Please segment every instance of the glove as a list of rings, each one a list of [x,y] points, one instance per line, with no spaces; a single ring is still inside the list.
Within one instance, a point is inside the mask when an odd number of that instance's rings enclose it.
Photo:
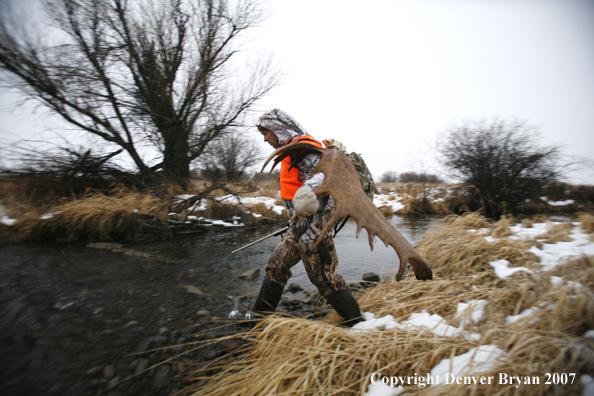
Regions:
[[[308,186],[303,186],[298,189],[292,201],[295,210],[301,220],[303,220],[308,216],[314,215],[319,209],[319,205],[318,200],[312,188]]]

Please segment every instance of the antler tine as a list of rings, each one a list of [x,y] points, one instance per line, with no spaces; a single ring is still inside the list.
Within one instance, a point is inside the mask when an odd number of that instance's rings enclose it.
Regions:
[[[306,155],[310,153],[320,153],[322,154],[328,150],[321,147],[317,147],[313,145],[305,143],[295,143],[278,148],[267,158],[261,170],[263,172],[268,163],[274,158],[274,163],[270,171],[270,174],[278,164],[280,162],[285,158],[290,155],[294,158],[291,163],[291,168],[297,163]]]
[[[271,160],[278,154],[281,149],[280,147],[279,149],[277,149],[268,157],[264,163],[260,172],[263,172],[266,167]],[[272,172],[276,166],[281,160],[275,160],[274,164],[271,169],[270,172],[271,174]]]
[[[353,217],[357,223],[357,238],[362,228],[367,230],[371,249],[373,249],[373,239],[376,235],[383,241],[386,246],[392,246],[400,259],[400,267],[396,278],[401,281],[407,262],[410,263],[417,278],[423,280],[432,278],[431,269],[424,259],[396,229],[390,224],[362,191],[360,181],[354,166],[346,156],[337,150],[329,150],[314,170],[314,174],[322,171],[325,175],[325,180],[319,188],[314,191],[317,196],[332,195],[335,202],[334,212],[315,243],[311,250],[316,250],[324,237],[339,220],[347,216]]]
[[[353,217],[357,223],[357,238],[362,228],[367,230],[371,249],[373,250],[373,239],[376,235],[388,246],[392,246],[400,259],[400,265],[397,275],[397,280],[401,280],[407,263],[410,263],[417,278],[423,280],[432,279],[431,269],[424,259],[412,246],[384,217],[381,213],[363,192],[356,169],[348,157],[338,150],[321,148],[305,143],[298,143],[285,146],[274,151],[266,161],[262,169],[274,158],[275,160],[273,168],[288,155],[292,156],[291,165],[297,163],[306,155],[313,152],[325,154],[311,174],[323,172],[325,176],[324,183],[314,191],[317,196],[331,195],[334,199],[335,205],[334,211],[312,248],[315,252],[325,236],[336,223],[347,216]]]

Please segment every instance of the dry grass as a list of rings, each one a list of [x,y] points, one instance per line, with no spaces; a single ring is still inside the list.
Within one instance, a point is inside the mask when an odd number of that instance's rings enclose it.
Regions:
[[[594,328],[594,296],[585,289],[594,289],[594,258],[586,257],[566,263],[552,272],[541,272],[537,257],[526,251],[535,242],[505,239],[512,221],[508,218],[493,224],[475,213],[464,217],[450,216],[438,227],[431,230],[417,247],[431,264],[434,272],[434,280],[425,282],[416,281],[410,273],[402,282],[384,281],[358,298],[361,309],[379,316],[391,315],[400,322],[423,310],[443,317],[451,326],[459,326],[460,320],[456,315],[457,304],[482,299],[488,302],[482,320],[475,326],[467,322],[464,329],[481,335],[480,340],[459,336],[449,337],[436,335],[429,331],[396,329],[358,333],[334,325],[340,319],[334,312],[321,322],[275,316],[263,321],[246,336],[251,342],[240,357],[220,366],[221,371],[209,378],[204,377],[193,390],[198,395],[359,395],[366,391],[370,375],[376,372],[386,376],[425,376],[441,360],[459,355],[481,345],[495,345],[506,352],[505,358],[497,366],[481,375],[498,377],[498,372],[516,376],[538,376],[541,382],[537,385],[514,386],[494,384],[455,385],[431,387],[408,386],[403,395],[422,395],[470,394],[475,395],[536,395],[577,394],[581,392],[580,374],[594,373],[594,342],[581,337],[586,330]],[[520,272],[503,279],[497,277],[489,263],[500,259],[508,260],[512,266],[522,266],[532,269],[534,273]],[[573,385],[544,385],[545,373],[578,373]],[[584,288],[581,292],[567,285],[551,286],[550,275],[563,275],[565,280],[580,281]],[[511,324],[506,323],[506,317],[534,307],[539,309],[530,317]],[[486,236],[501,238],[488,243]]]
[[[444,216],[459,212],[464,206],[464,201],[460,192],[461,187],[457,185],[441,183],[437,184],[419,183],[378,183],[376,186],[376,194],[389,194],[390,197],[397,196],[401,196],[400,200],[405,207],[397,212],[401,215],[433,215]],[[382,211],[385,215],[390,215],[394,213],[388,208]]]
[[[594,215],[593,215],[589,213],[585,213],[580,215],[578,219],[581,222],[582,226],[586,231],[590,233],[594,233]]]
[[[401,202],[406,206],[397,213],[405,215],[438,215],[443,216],[451,214],[461,214],[480,210],[481,206],[479,201],[469,195],[467,189],[462,185],[442,183],[438,184],[422,183],[376,183],[376,194],[398,194],[401,198]],[[564,215],[574,215],[578,212],[592,212],[594,208],[594,186],[579,186],[561,185],[547,187],[541,195],[548,196],[549,201],[560,201],[573,200],[575,203],[559,206],[554,206],[535,198],[535,202],[525,203],[519,207],[508,209],[515,215],[529,216],[541,214],[548,216],[553,214]]]
[[[276,213],[262,204],[245,207],[219,202],[214,198],[228,195],[231,190],[246,196],[269,196],[274,197],[278,196],[278,182],[264,181],[257,186],[249,183],[231,184],[210,191],[211,186],[202,181],[194,180],[187,191],[174,184],[164,184],[142,192],[131,188],[117,187],[107,192],[89,191],[83,196],[58,199],[54,197],[44,202],[37,197],[32,198],[12,180],[0,177],[0,200],[6,216],[19,220],[10,227],[0,223],[0,235],[12,237],[23,240],[85,239],[102,241],[121,240],[140,235],[165,235],[170,224],[168,213],[175,212],[173,220],[177,222],[187,220],[187,215],[202,216],[209,219],[228,220],[237,215],[245,225],[275,219],[284,219],[286,215]],[[179,194],[198,194],[208,190],[206,209],[194,210],[198,205],[178,208]],[[245,210],[264,215],[258,218]],[[277,205],[283,205],[275,197]]]
[[[545,243],[552,244],[559,242],[568,242],[572,240],[570,237],[570,233],[574,226],[569,222],[564,223],[558,224],[552,226],[547,233],[544,234],[539,237],[540,241]]]
[[[66,201],[46,209],[43,214],[33,210],[28,211],[13,226],[15,236],[20,239],[31,240],[63,238],[74,239],[80,238],[106,241],[123,239],[140,225],[141,216],[150,217],[156,221],[165,221],[172,201],[160,198],[150,193],[140,193],[130,189],[118,188],[109,195],[98,193],[90,193],[83,198]],[[165,192],[166,196],[172,195],[172,192]]]

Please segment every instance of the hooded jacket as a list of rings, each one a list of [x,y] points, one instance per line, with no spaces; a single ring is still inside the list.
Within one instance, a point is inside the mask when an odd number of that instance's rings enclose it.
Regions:
[[[311,175],[321,158],[321,154],[313,153],[307,155],[295,166],[300,174],[296,178],[296,173],[283,175],[283,162],[281,165],[281,197],[290,217],[294,212],[292,199],[298,189],[307,186],[315,190],[323,183],[325,176],[322,172]],[[309,137],[305,129],[294,119],[281,109],[271,109],[260,117],[256,126],[260,129],[270,130],[275,134],[279,142],[279,147],[289,144],[300,137]],[[302,236],[300,242],[310,242],[315,240],[331,215],[334,205],[333,197],[319,197],[320,210],[306,222],[295,220],[295,227],[300,227]],[[284,170],[289,171],[287,164]],[[316,146],[322,146],[318,141]]]

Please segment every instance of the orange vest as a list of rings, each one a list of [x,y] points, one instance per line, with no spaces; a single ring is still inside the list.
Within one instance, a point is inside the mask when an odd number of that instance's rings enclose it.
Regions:
[[[294,167],[289,171],[291,160],[290,155],[281,161],[280,178],[280,187],[281,197],[286,200],[292,200],[296,192],[303,183],[303,182],[299,180],[299,169]],[[311,144],[318,147],[322,147],[322,144],[316,140],[309,134],[304,136],[300,136],[292,140],[289,144],[295,143],[303,140],[303,143]]]

